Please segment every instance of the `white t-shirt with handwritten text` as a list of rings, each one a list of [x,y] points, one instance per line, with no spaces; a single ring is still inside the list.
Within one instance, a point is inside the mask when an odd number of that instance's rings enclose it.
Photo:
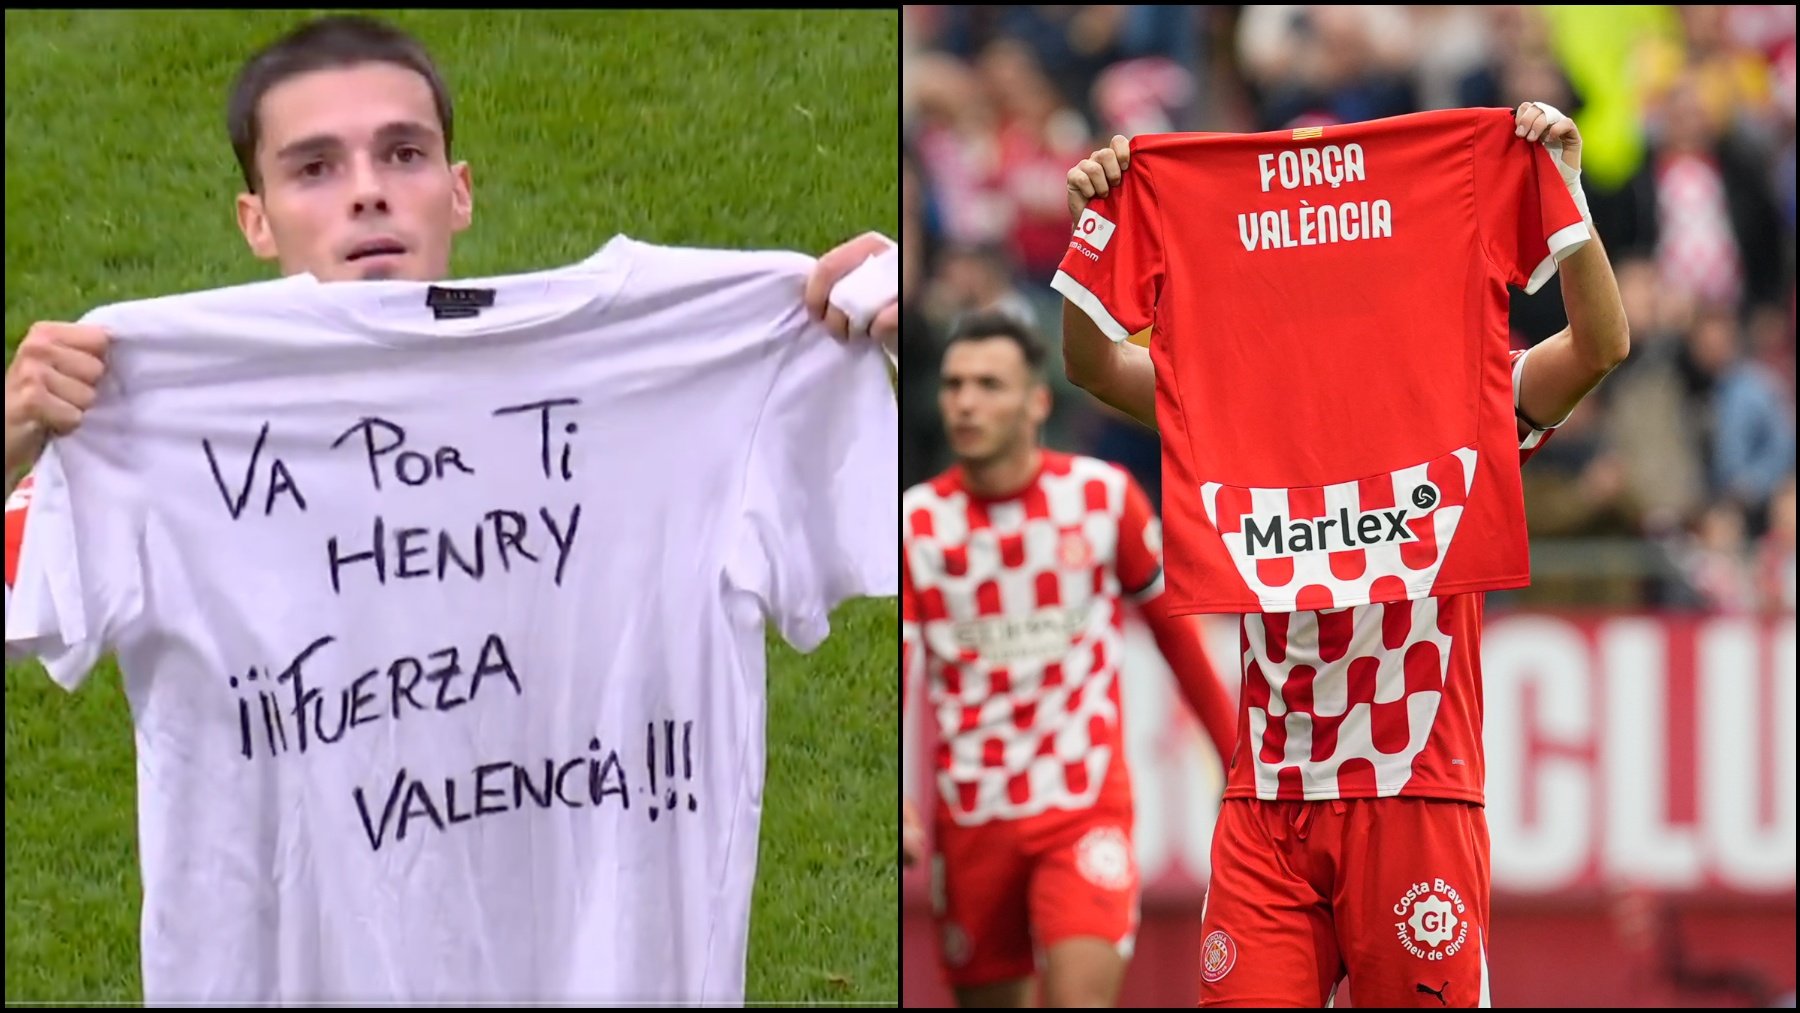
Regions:
[[[84,318],[115,335],[100,399],[75,436],[54,442],[37,466],[6,613],[7,655],[36,654],[63,687],[78,688],[102,652],[116,649],[135,724],[143,885],[143,979],[147,1002],[422,1001],[741,1002],[765,766],[765,620],[803,651],[826,637],[830,610],[848,596],[897,594],[897,414],[882,354],[868,341],[844,346],[807,320],[801,296],[813,260],[800,254],[665,248],[620,237],[572,268],[436,286],[403,281],[323,285],[309,276],[104,307]]]

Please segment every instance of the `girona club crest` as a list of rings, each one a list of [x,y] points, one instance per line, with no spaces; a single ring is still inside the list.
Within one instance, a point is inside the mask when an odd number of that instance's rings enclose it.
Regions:
[[[1102,889],[1116,891],[1129,889],[1135,880],[1129,838],[1117,827],[1096,827],[1085,834],[1075,845],[1077,869],[1084,879]]]
[[[1062,532],[1059,548],[1059,560],[1063,568],[1074,570],[1086,569],[1094,564],[1094,554],[1092,548],[1085,535],[1078,529],[1070,529]]]
[[[1236,954],[1236,944],[1223,930],[1215,930],[1205,937],[1203,945],[1203,961],[1202,968],[1204,981],[1214,984],[1226,976],[1235,964]]]

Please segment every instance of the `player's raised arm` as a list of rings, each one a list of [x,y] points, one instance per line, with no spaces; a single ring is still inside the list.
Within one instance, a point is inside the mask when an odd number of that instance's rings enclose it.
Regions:
[[[1148,349],[1132,342],[1115,343],[1105,337],[1083,312],[1065,300],[1063,307],[1063,345],[1065,374],[1068,379],[1104,403],[1129,415],[1132,419],[1153,430],[1158,428],[1155,412],[1155,372]]]
[[[1519,410],[1534,428],[1554,427],[1567,418],[1577,404],[1626,358],[1630,345],[1628,326],[1617,282],[1597,233],[1592,240],[1563,260],[1558,267],[1569,326],[1534,347],[1525,362],[1518,392]],[[1581,140],[1573,120],[1551,107],[1528,101],[1515,112],[1516,131],[1527,139],[1547,144],[1578,206],[1593,227],[1579,183]]]
[[[1147,348],[1105,334],[1089,314],[1089,308],[1078,305],[1066,293],[1062,311],[1064,368],[1067,378],[1103,402],[1122,411],[1155,430],[1155,373]],[[1108,195],[1121,180],[1129,161],[1129,144],[1124,136],[1114,136],[1109,147],[1097,150],[1068,171],[1067,195],[1072,224],[1079,225],[1089,202]]]

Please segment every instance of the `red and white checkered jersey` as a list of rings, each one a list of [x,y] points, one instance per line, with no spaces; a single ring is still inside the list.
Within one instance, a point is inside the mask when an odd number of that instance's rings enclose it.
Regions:
[[[1665,154],[1655,168],[1658,227],[1657,265],[1663,284],[1701,301],[1730,304],[1738,301],[1742,283],[1740,256],[1727,201],[1724,176],[1714,159],[1700,154]]]
[[[1123,469],[1099,459],[1044,451],[1039,471],[1024,489],[1005,498],[985,499],[969,491],[957,468],[908,490],[903,497],[904,555],[903,627],[908,680],[922,671],[928,678],[928,705],[938,722],[937,778],[942,809],[959,826],[1027,817],[1054,809],[1080,810],[1105,802],[1130,803],[1122,746],[1119,666],[1123,651],[1123,597],[1146,600],[1162,592],[1160,528],[1146,496]]]
[[[1484,593],[1468,593],[1330,610],[1243,615],[1240,626],[1240,654],[1245,677],[1239,715],[1239,752],[1228,776],[1225,797],[1287,800],[1413,796],[1483,802],[1482,698],[1479,649]],[[1524,419],[1518,423],[1520,464],[1530,457],[1555,428],[1537,429]],[[1515,390],[1526,353],[1511,352]]]

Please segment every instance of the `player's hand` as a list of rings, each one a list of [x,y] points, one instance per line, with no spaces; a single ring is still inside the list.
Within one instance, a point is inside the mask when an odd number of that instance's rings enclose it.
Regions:
[[[1552,106],[1537,102],[1524,102],[1515,111],[1515,134],[1532,142],[1543,141],[1554,156],[1558,156],[1569,170],[1580,171],[1581,139],[1573,119]]]
[[[904,803],[903,830],[903,859],[905,867],[912,867],[921,859],[923,850],[923,830],[913,803],[909,798]]]
[[[1108,194],[1111,186],[1119,183],[1129,162],[1129,141],[1122,135],[1114,135],[1108,147],[1096,150],[1069,170],[1066,181],[1069,212],[1072,224],[1076,222],[1089,201]]]
[[[805,288],[805,303],[812,318],[821,322],[838,340],[850,340],[850,321],[844,313],[829,304],[829,294],[838,282],[864,263],[869,257],[885,252],[892,243],[878,232],[868,232],[834,248],[821,257]],[[899,307],[897,301],[876,314],[870,323],[870,335],[889,349],[897,349],[899,328]]]
[[[95,388],[104,373],[109,336],[97,326],[41,322],[33,325],[19,346],[5,374],[4,401],[6,475],[9,483],[16,473],[34,463],[51,435],[66,435],[76,429],[95,400]]]

